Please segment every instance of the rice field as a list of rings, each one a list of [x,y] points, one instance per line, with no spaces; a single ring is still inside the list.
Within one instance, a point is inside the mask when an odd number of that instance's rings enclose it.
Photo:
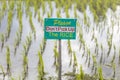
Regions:
[[[76,40],[62,40],[62,80],[119,80],[120,78],[120,44],[119,46],[120,40],[120,4],[120,0],[35,0],[37,1],[31,0],[0,0],[0,80],[58,80],[58,66],[59,68],[58,59],[59,55],[58,48],[58,40],[48,40],[44,39],[44,18],[73,18],[77,19]]]

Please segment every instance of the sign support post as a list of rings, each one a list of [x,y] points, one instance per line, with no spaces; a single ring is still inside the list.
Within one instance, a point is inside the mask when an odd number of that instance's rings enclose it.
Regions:
[[[44,38],[47,39],[57,39],[58,41],[58,50],[59,54],[58,59],[58,70],[59,68],[58,75],[58,80],[62,80],[62,60],[61,45],[62,47],[61,43],[61,39],[68,39],[66,40],[70,39],[68,40],[72,39],[76,39],[76,19],[70,19],[56,18],[46,18],[44,21]]]
[[[59,66],[58,79],[59,80],[61,80],[62,66],[62,61],[61,57],[62,59],[61,55],[62,57],[61,50],[61,39],[59,39],[59,55],[58,60]]]

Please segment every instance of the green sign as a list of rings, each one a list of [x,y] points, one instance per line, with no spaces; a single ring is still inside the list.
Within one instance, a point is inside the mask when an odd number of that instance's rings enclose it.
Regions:
[[[76,19],[69,19],[55,18],[45,18],[44,23],[44,38],[47,39],[76,39]]]

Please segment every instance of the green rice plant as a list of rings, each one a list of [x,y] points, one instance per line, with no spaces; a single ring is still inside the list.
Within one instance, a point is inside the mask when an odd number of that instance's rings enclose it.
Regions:
[[[66,18],[69,18],[70,17],[69,12],[69,6],[67,4],[65,7]]]
[[[16,35],[17,33],[17,37],[15,38],[14,49],[15,47],[14,54],[15,56],[16,54],[17,47],[18,47],[20,42],[19,33],[17,31]]]
[[[45,50],[46,44],[46,39],[43,39],[41,44],[40,45],[41,54],[43,54]]]
[[[10,53],[10,49],[7,45],[6,50],[6,56],[7,68],[7,73],[10,77],[11,75],[11,62]]]
[[[23,79],[21,80],[25,80],[28,75],[28,58],[26,54],[25,53],[24,51],[23,56]]]
[[[6,1],[2,1],[2,3],[1,8],[2,6],[0,13],[0,23],[1,25],[1,20],[2,20],[5,14],[7,7],[7,5]],[[1,27],[1,26],[0,25],[0,27]]]
[[[84,80],[84,72],[82,68],[82,66],[80,66],[80,69],[79,74],[76,74],[76,79],[74,80]]]
[[[40,11],[38,11],[38,22],[42,21],[41,20]]]
[[[0,74],[4,75],[3,76],[3,80],[5,80],[5,78],[6,74],[2,65],[0,65],[0,70],[3,72],[1,73]]]
[[[59,0],[55,0],[56,6],[56,8],[60,8],[60,4]]]
[[[118,63],[120,64],[120,48],[119,51],[119,59]]]
[[[103,76],[102,67],[100,67],[102,66],[98,67],[98,74],[99,80],[104,80]]]
[[[90,56],[91,54],[90,49],[87,49],[88,59],[88,68],[90,65]]]
[[[84,14],[84,24],[87,24],[87,15],[85,11]]]
[[[25,54],[28,55],[28,52],[30,48],[32,41],[31,33],[30,35],[26,37],[25,47],[24,48],[25,50]]]
[[[103,51],[103,47],[101,43],[101,55],[100,60],[100,64],[102,64],[103,56],[104,58]]]
[[[36,30],[32,21],[32,12],[29,13],[29,17],[30,27],[31,29],[34,34],[34,39],[36,39]]]
[[[57,45],[55,41],[54,50],[53,48],[54,54],[54,61],[53,66],[55,66],[56,73],[58,70],[59,66],[58,61],[58,57],[59,55],[57,49]]]
[[[22,1],[21,0],[16,4],[17,6],[17,17],[19,20],[19,14],[21,13],[19,13],[22,9]]]
[[[43,80],[45,74],[44,73],[44,64],[42,56],[43,55],[39,52],[41,51],[38,51],[38,55],[39,59],[38,64],[38,80]]]
[[[84,49],[85,49],[85,40],[83,39],[83,35],[82,31],[80,32],[79,33],[79,40],[80,44],[79,51],[83,45]]]
[[[56,13],[57,14],[57,18],[61,18],[61,14],[60,9],[59,7]]]
[[[25,8],[26,14],[26,16],[28,16],[30,11],[30,0],[26,0],[25,2],[26,4],[26,8],[25,6],[26,10]]]
[[[4,34],[0,34],[0,41],[2,42],[1,49],[2,50],[4,46],[4,42],[5,41],[4,37],[5,39]]]
[[[68,55],[69,53],[70,61],[69,65],[70,67],[72,63],[72,59],[73,55],[72,53],[73,53],[70,40],[68,40],[67,43]]]
[[[12,11],[9,11],[8,16],[8,22],[6,35],[6,42],[8,38],[9,38],[11,30],[12,19],[13,13]]]
[[[116,64],[114,63],[112,63],[113,73],[113,78],[115,78],[116,74],[115,76],[116,70]]]
[[[74,10],[74,17],[77,18],[78,17],[77,12],[77,5],[75,3]]]
[[[14,0],[13,0],[9,2],[8,2],[10,10],[14,11],[12,10],[14,10],[15,2]]]
[[[18,30],[20,34],[20,42],[21,40],[23,28],[22,21],[22,10],[20,10],[18,14],[19,22],[19,30]]]
[[[109,56],[112,46],[112,40],[113,34],[111,34],[110,37],[107,42],[108,42],[108,46],[109,48],[107,54],[107,58]]]
[[[116,48],[114,44],[114,52],[113,59],[112,57],[111,63],[114,63],[116,55]]]
[[[97,66],[97,62],[96,58],[94,54],[92,54],[92,58],[93,62],[92,71],[93,71],[95,67],[95,74],[96,72]]]
[[[96,37],[94,38],[95,42],[95,52],[98,57],[98,41]]]
[[[12,76],[10,80],[15,80],[14,76],[13,78]]]
[[[76,54],[74,50],[73,55],[73,73],[75,73],[78,66],[78,64]]]
[[[47,12],[47,17],[50,18],[51,17],[50,12]]]
[[[38,8],[38,4],[37,3],[38,1],[34,1],[34,10],[35,14],[34,12],[34,17],[36,17],[37,12]]]
[[[45,2],[46,1],[42,0],[41,1],[42,5],[41,3],[42,7],[42,11],[44,15],[45,12]]]
[[[3,3],[2,8],[3,13],[6,9],[7,7],[6,1],[4,1],[3,0],[2,5]]]
[[[53,12],[52,2],[49,0],[48,1],[48,2],[50,10],[50,16],[52,16]]]

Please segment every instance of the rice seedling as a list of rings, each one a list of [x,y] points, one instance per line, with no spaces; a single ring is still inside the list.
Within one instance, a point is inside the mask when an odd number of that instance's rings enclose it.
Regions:
[[[30,27],[31,29],[34,34],[34,39],[36,39],[36,30],[32,21],[32,12],[29,13],[29,17]]]
[[[23,73],[23,80],[25,80],[27,78],[28,74],[28,52],[30,48],[32,41],[31,33],[30,35],[26,37],[26,41],[24,45],[23,46],[24,49],[23,54],[23,70],[24,68]]]
[[[10,77],[11,75],[11,62],[10,53],[10,49],[7,45],[6,50],[6,55],[7,67],[7,73]]]
[[[92,54],[92,58],[93,62],[92,71],[93,71],[95,67],[95,74],[96,72],[97,66],[97,62],[96,58],[94,54]]]
[[[98,68],[98,74],[99,80],[104,80],[103,77],[102,67],[100,65]]]
[[[2,43],[1,48],[1,52],[4,46],[4,43],[5,39],[4,38],[4,34],[1,34],[0,36],[0,40]]]
[[[88,62],[88,68],[90,65],[90,56],[91,54],[90,49],[87,49],[88,59],[89,57]]]
[[[16,32],[17,36],[15,39],[14,48],[15,48],[14,53],[14,55],[16,55],[16,51],[18,46],[19,46],[20,40],[19,36],[20,36],[18,32],[17,33]]]
[[[55,69],[57,73],[58,69],[58,65],[59,67],[58,62],[58,57],[59,55],[57,49],[57,45],[55,41],[55,45],[53,50],[54,52],[54,60],[53,67],[54,65],[56,69]]]
[[[3,13],[6,9],[7,7],[6,1],[4,1],[3,0],[2,5],[3,3],[2,8]]]
[[[29,14],[30,10],[30,0],[26,0],[25,2],[26,4],[26,8],[25,6],[26,10],[25,8],[26,14],[26,18]]]
[[[18,12],[22,11],[22,4],[21,0],[20,0],[18,4],[17,2],[17,18],[19,19],[20,18],[19,15],[20,13]]]
[[[61,18],[61,14],[60,9],[59,7],[56,13],[58,18]]]
[[[41,54],[43,54],[45,50],[46,45],[46,41],[47,40],[43,39],[41,44],[40,45]]]
[[[111,63],[114,63],[116,55],[116,48],[114,44],[114,52],[113,57],[111,61]]]
[[[75,73],[78,66],[78,64],[76,54],[74,50],[73,55],[73,73]]]
[[[19,24],[19,28],[17,32],[16,32],[15,45],[14,43],[15,50],[14,54],[16,55],[16,52],[17,48],[19,45],[21,41],[23,29],[22,20],[22,11],[21,10],[19,11],[18,9],[18,14]]]
[[[41,51],[38,51],[38,55],[39,59],[38,64],[38,80],[44,80],[44,74],[45,76],[44,69],[44,64],[42,56],[43,55],[39,52]]]
[[[81,32],[79,32],[79,42],[81,43],[79,49],[80,50],[82,46],[83,46],[83,47],[85,51],[85,40],[83,38],[83,33]]]
[[[96,37],[95,38],[95,52],[98,57],[98,41]]]
[[[116,64],[114,63],[112,63],[113,73],[113,78],[115,78],[116,74],[115,76],[116,70],[115,72],[116,68]]]
[[[59,0],[55,0],[56,6],[56,8],[60,8]]]
[[[4,2],[3,0],[1,8],[2,7],[1,11],[2,10],[1,12],[0,10],[0,25],[1,23],[1,19],[2,21],[4,14],[5,16],[5,12],[7,8],[7,4],[5,0]]]
[[[34,16],[35,18],[37,13],[38,7],[37,2],[39,1],[34,1],[34,10],[35,14],[34,12]]]
[[[84,80],[84,73],[81,65],[80,68],[79,74],[76,74],[76,79],[74,80]]]
[[[111,34],[109,39],[108,40],[108,45],[109,49],[107,53],[107,58],[109,56],[112,46],[112,40],[113,34]]]
[[[5,78],[6,74],[2,65],[0,65],[0,69],[2,72],[1,71],[0,75],[3,75],[3,80],[5,80]]]
[[[43,15],[45,12],[45,1],[43,0],[41,0],[42,10]]]
[[[48,18],[52,17],[50,16],[50,12],[48,12],[47,15]]]
[[[53,12],[52,2],[49,0],[48,1],[48,2],[50,10],[50,16],[52,16]]]
[[[23,44],[24,50],[26,55],[28,55],[28,52],[30,48],[32,41],[31,33],[30,35],[26,37],[26,41],[24,45]]]
[[[66,18],[69,18],[70,17],[69,12],[69,8],[67,4],[65,7]]]
[[[15,80],[15,78],[13,77],[11,77],[11,80]]]
[[[75,3],[74,8],[74,17],[77,18],[78,17],[77,12],[77,5]]]
[[[120,48],[119,50],[119,54],[118,52],[119,56],[118,62],[120,65]]]
[[[26,78],[28,75],[28,58],[26,54],[24,52],[23,55],[23,79],[21,80],[26,80]]]
[[[72,55],[73,57],[72,52],[73,52],[72,49],[71,44],[69,39],[67,42],[68,47],[67,45],[68,52],[70,59],[69,67],[70,65],[71,67],[72,61]]]
[[[101,43],[101,55],[100,60],[100,64],[102,64],[103,56],[104,58],[103,51],[103,47]]]
[[[37,15],[38,13],[38,22],[42,22],[41,21],[40,11],[38,11]]]
[[[6,41],[7,41],[10,35],[11,29],[12,20],[13,12],[10,10],[8,14],[8,22],[6,35]]]
[[[10,10],[14,11],[12,10],[14,10],[15,2],[14,0],[10,2],[9,3],[8,1]]]

